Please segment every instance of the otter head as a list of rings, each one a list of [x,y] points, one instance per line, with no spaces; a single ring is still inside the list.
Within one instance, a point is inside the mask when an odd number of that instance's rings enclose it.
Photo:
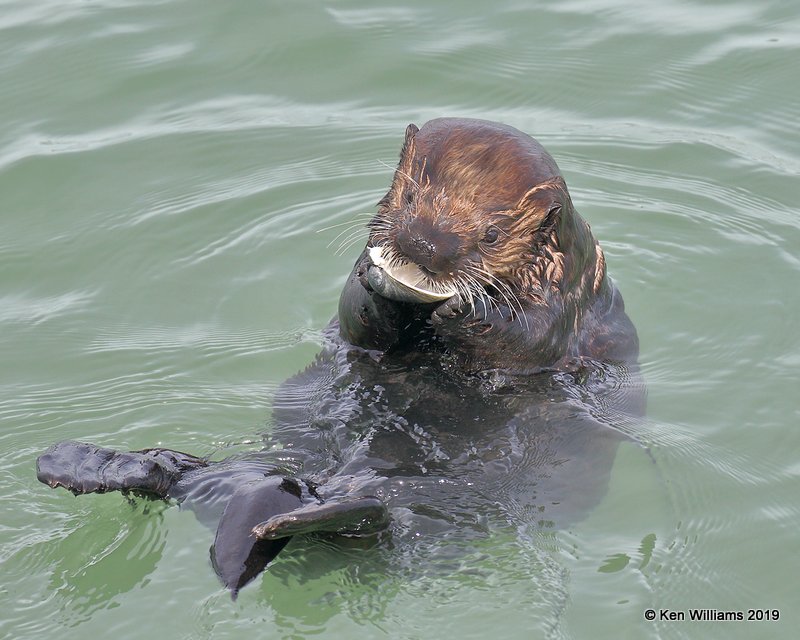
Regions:
[[[453,292],[468,300],[489,297],[506,301],[527,298],[529,302],[543,301],[545,292],[580,284],[589,269],[596,290],[605,272],[599,251],[585,223],[575,214],[565,183],[553,158],[531,137],[511,127],[480,120],[445,118],[430,121],[419,130],[414,124],[408,126],[400,160],[389,191],[380,202],[378,213],[370,224],[370,244],[379,247],[388,264],[417,267],[422,276],[418,285],[433,291]]]

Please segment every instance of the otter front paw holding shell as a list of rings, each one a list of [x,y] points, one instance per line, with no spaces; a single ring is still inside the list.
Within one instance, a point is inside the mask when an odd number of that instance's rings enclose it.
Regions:
[[[435,327],[440,326],[448,322],[457,318],[461,318],[464,314],[470,310],[470,305],[464,303],[459,295],[454,295],[435,308],[431,315],[431,324]]]
[[[484,336],[488,333],[502,331],[504,327],[508,326],[516,322],[516,317],[506,305],[493,300],[489,302],[484,300],[465,301],[458,296],[454,296],[435,308],[431,315],[430,322],[437,334],[447,336],[452,334],[476,336]]]

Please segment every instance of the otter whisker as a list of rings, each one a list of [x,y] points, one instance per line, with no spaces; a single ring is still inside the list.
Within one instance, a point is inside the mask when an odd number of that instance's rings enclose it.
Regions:
[[[488,312],[485,293],[480,296],[480,300],[483,306],[484,312],[484,317],[488,317]]]
[[[485,291],[478,281],[468,274],[465,273],[460,276],[466,281],[466,286],[473,314],[475,313],[475,304],[474,302],[476,298],[483,304],[485,318],[488,314],[485,298]]]
[[[410,181],[419,191],[421,187],[417,181],[407,173],[403,171],[398,167],[397,168],[393,167],[379,159],[378,160],[379,163],[389,169],[401,175]]]
[[[379,238],[383,241],[379,244],[388,244],[391,232],[391,229],[382,227],[377,228],[373,228],[371,231],[371,236],[376,242]]]
[[[353,223],[339,231],[335,237],[329,242],[328,246],[332,245],[336,241],[343,236],[347,235],[355,231],[363,232],[367,229],[359,223]]]
[[[369,219],[365,225],[363,220],[356,219],[336,224],[320,229],[315,232],[319,233],[329,231],[332,229],[345,226],[345,228],[339,232],[329,244],[328,246],[330,246],[342,235],[353,229],[359,229],[368,230],[370,223]],[[359,217],[369,217],[365,214],[359,214]]]
[[[392,221],[388,217],[377,214],[367,223],[370,228],[383,227],[392,227]]]
[[[487,309],[487,295],[483,283],[476,277],[464,271],[459,277],[461,279],[465,282],[471,305],[474,313],[475,305],[473,300],[478,299],[484,307],[484,316],[488,315],[488,308],[491,308],[492,301],[489,297],[489,306]]]
[[[531,329],[530,328],[527,317],[524,313],[521,301],[511,288],[493,274],[475,264],[470,264],[466,266],[473,274],[485,278],[485,284],[492,286],[496,289],[506,304],[512,312],[512,316],[516,316],[522,327],[523,322],[527,330]]]
[[[339,241],[339,246],[334,253],[338,256],[340,254],[351,245],[354,241],[363,239],[364,235],[364,229],[361,227],[351,229],[346,229],[335,238],[337,239],[341,238]],[[333,241],[328,243],[329,248],[333,243]]]
[[[484,283],[478,278],[467,270],[459,276],[468,281],[474,297],[485,298],[486,294]]]
[[[325,246],[329,248],[337,242],[343,236],[348,236],[352,233],[356,231],[362,233],[366,229],[360,224],[356,224],[354,223],[339,232],[339,233]]]
[[[484,307],[484,314],[488,317],[488,310],[494,308],[499,311],[499,306],[495,300],[490,296],[488,294],[485,288],[485,283],[473,275],[469,275],[469,277],[473,283],[475,294],[481,301]],[[488,308],[486,307],[488,302]]]
[[[351,231],[349,235],[342,240],[339,247],[335,252],[335,255],[342,255],[356,242],[363,239],[363,231],[360,229]]]
[[[374,245],[389,245],[394,232],[394,223],[384,215],[379,213],[368,225],[371,233],[371,238]]]
[[[391,221],[381,216],[376,216],[367,223],[367,228],[371,230],[379,230],[381,229],[388,230],[392,228],[392,224]]]
[[[512,315],[516,317],[522,327],[523,322],[526,329],[530,330],[528,319],[523,310],[522,305],[515,293],[506,285],[498,281],[498,284],[505,285],[498,288],[498,291],[511,311]],[[509,301],[509,294],[511,298]]]
[[[339,227],[352,224],[363,224],[359,220],[358,223],[355,219],[351,219],[346,221],[330,225],[316,230],[315,233],[321,233],[326,232]],[[363,212],[361,213],[355,214],[354,218],[362,218],[371,219],[375,217],[375,213]]]
[[[333,255],[339,257],[337,256],[342,256],[349,252],[355,245],[359,244],[362,240],[359,236],[355,236],[344,242],[343,242],[334,250]]]
[[[493,274],[485,269],[474,264],[468,265],[474,274],[481,276],[485,279],[485,284],[492,286],[499,290],[507,292],[515,301],[519,302],[518,298],[509,285],[508,285]]]
[[[473,297],[470,294],[469,289],[467,284],[460,279],[453,282],[460,300],[469,302],[470,306],[470,311],[473,316],[475,312]]]

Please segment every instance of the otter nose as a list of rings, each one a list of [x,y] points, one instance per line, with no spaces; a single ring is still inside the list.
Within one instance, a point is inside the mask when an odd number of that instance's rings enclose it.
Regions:
[[[461,242],[459,236],[455,233],[437,228],[433,225],[416,222],[398,233],[395,240],[399,253],[416,264],[431,275],[454,272],[461,250]]]
[[[402,254],[415,263],[429,271],[433,271],[432,267],[436,254],[437,249],[435,244],[428,239],[416,236],[409,235],[397,237],[398,246]]]

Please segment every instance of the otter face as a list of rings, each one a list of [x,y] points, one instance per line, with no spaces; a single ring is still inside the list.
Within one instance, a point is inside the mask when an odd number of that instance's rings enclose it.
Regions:
[[[465,301],[502,299],[512,307],[511,301],[541,288],[541,278],[547,270],[542,261],[552,261],[552,250],[544,250],[551,239],[556,219],[571,206],[565,184],[553,159],[535,140],[511,127],[483,121],[445,118],[428,122],[422,129],[409,125],[398,166],[390,190],[380,202],[378,214],[370,223],[370,244],[380,248],[387,264],[405,268],[411,265],[418,269],[420,276],[417,286],[433,291],[455,291]]]

